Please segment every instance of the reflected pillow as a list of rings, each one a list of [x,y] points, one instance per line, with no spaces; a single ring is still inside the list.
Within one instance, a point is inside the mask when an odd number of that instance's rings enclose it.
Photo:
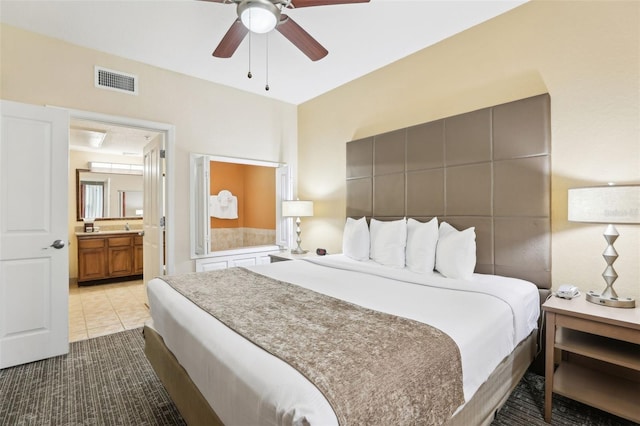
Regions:
[[[470,227],[460,232],[446,222],[442,222],[439,229],[439,236],[436,251],[436,270],[446,277],[466,280],[471,278],[476,264],[476,242],[475,227]]]
[[[365,216],[360,219],[347,218],[343,233],[343,241],[342,250],[343,254],[355,260],[363,261],[369,259],[370,238],[369,231]]]
[[[428,222],[422,223],[411,218],[407,219],[406,267],[410,270],[417,273],[432,273],[435,267],[436,249],[439,235],[437,218],[435,217]]]
[[[407,237],[407,227],[405,219],[390,221],[379,221],[372,218],[370,224],[370,237],[371,241],[370,252],[370,258],[380,264],[396,268],[404,268],[405,264],[405,252]]]

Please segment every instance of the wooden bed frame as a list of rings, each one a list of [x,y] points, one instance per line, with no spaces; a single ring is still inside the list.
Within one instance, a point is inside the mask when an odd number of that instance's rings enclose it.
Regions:
[[[475,226],[477,249],[477,272],[525,279],[538,285],[541,305],[549,294],[551,285],[550,186],[550,101],[548,93],[533,97],[354,141],[347,143],[346,185],[347,189],[347,217],[389,220],[411,217],[423,221],[436,217],[460,229]],[[489,425],[538,353],[536,330],[502,361],[469,402],[450,419],[449,425]],[[145,326],[145,354],[188,424],[223,424],[158,334],[152,327]]]

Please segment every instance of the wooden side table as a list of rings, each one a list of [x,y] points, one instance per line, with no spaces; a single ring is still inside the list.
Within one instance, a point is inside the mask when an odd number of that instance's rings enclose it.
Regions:
[[[613,308],[590,303],[582,295],[571,300],[552,297],[543,304],[546,323],[545,399],[544,416],[546,422],[551,422],[552,404],[552,393],[556,393],[611,413],[620,417],[636,422],[640,422],[640,309]],[[560,363],[555,370],[554,356],[555,348],[563,351]]]

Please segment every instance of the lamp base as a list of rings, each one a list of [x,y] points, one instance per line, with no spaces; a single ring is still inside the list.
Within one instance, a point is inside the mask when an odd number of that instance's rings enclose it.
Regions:
[[[611,307],[622,308],[633,308],[636,306],[635,299],[626,297],[623,298],[611,296],[606,296],[596,293],[590,290],[586,295],[586,300],[592,303]]]
[[[292,249],[291,252],[291,254],[304,254],[308,252],[308,250],[304,250],[302,249],[298,246],[296,249]]]

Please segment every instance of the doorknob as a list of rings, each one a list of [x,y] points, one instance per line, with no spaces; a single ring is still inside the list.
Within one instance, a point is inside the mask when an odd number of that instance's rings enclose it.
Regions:
[[[52,247],[56,249],[60,249],[64,247],[65,245],[64,241],[58,239],[57,241],[56,239],[50,247]]]
[[[145,234],[145,232],[143,231],[141,231],[139,232],[138,233],[139,236],[144,236]]]

